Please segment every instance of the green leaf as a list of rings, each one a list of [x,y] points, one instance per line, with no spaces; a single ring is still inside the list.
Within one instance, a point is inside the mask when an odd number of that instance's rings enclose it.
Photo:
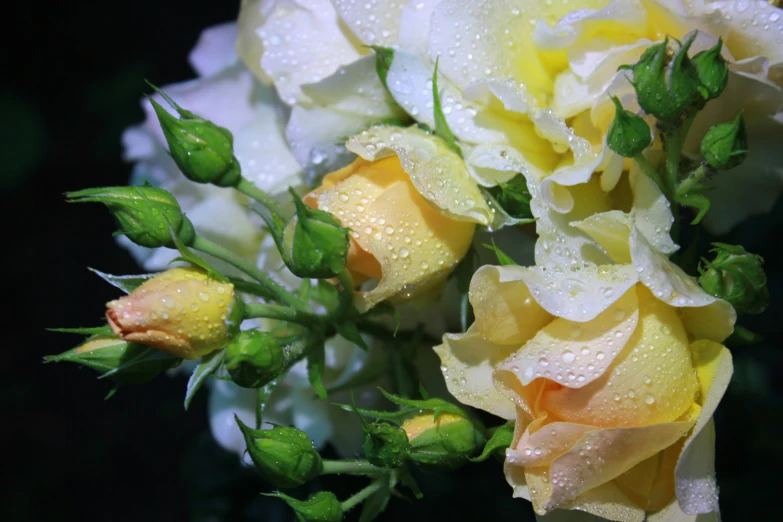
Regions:
[[[352,342],[365,351],[369,351],[369,348],[360,333],[355,323],[351,321],[340,321],[342,322],[333,323],[338,333],[347,340]]]
[[[327,397],[327,392],[323,382],[323,376],[325,369],[325,349],[323,344],[317,344],[309,349],[307,356],[307,369],[309,382],[320,399],[325,400]]]
[[[509,256],[502,251],[495,243],[494,237],[491,244],[484,244],[483,246],[488,249],[494,252],[497,257],[499,262],[501,266],[518,266],[518,264]]]
[[[392,64],[394,57],[394,50],[390,48],[379,46],[367,46],[375,52],[376,60],[376,71],[379,78],[384,87],[388,90],[387,79],[388,72]]]
[[[222,349],[203,356],[200,363],[196,368],[188,381],[184,403],[184,409],[187,410],[193,398],[207,378],[215,372],[223,361],[225,357],[226,350]]]
[[[432,80],[432,90],[434,109],[435,134],[446,142],[451,149],[461,156],[462,152],[457,142],[457,139],[451,130],[447,122],[441,106],[440,95],[438,87],[438,65],[439,59],[436,59]]]
[[[119,276],[101,272],[101,271],[88,267],[88,269],[110,284],[127,293],[130,293],[147,280],[158,274],[121,275]]]
[[[509,422],[494,429],[494,430],[490,438],[486,443],[481,454],[477,457],[468,459],[472,462],[483,462],[498,450],[504,450],[510,446],[513,441],[514,427],[513,421],[509,421]]]

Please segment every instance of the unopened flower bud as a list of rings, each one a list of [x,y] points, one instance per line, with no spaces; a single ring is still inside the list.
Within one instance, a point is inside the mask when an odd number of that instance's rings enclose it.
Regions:
[[[364,448],[365,455],[368,461],[375,466],[392,469],[400,467],[405,461],[410,451],[410,445],[408,441],[408,436],[404,430],[391,424],[382,423],[369,426],[366,434]]]
[[[292,190],[297,213],[284,228],[278,221],[269,222],[270,228],[281,252],[284,262],[291,272],[302,278],[330,278],[338,275],[345,270],[349,244],[348,230],[344,228],[338,220],[327,212],[306,206]]]
[[[175,117],[151,97],[149,99],[157,115],[169,148],[171,156],[184,175],[192,181],[199,183],[209,183],[223,187],[236,186],[241,178],[241,168],[233,152],[233,136],[229,130],[180,107],[164,93],[158,90],[159,94],[179,113],[180,118]]]
[[[697,54],[691,59],[698,72],[699,80],[701,84],[700,92],[705,101],[718,98],[726,87],[728,80],[728,64],[721,54],[722,44],[722,39],[719,39],[716,45],[709,49]]]
[[[160,373],[170,368],[179,362],[177,358],[165,353],[140,344],[127,342],[108,335],[96,335],[89,338],[79,346],[61,354],[45,357],[45,362],[71,362],[94,369],[105,377],[122,384],[141,384],[150,380]]]
[[[625,110],[616,96],[612,98],[616,108],[615,117],[608,131],[607,138],[607,144],[613,151],[622,156],[631,158],[639,154],[650,145],[652,140],[649,127],[645,121],[640,117],[632,112]]]
[[[115,335],[124,340],[148,345],[186,359],[196,359],[223,346],[228,339],[229,331],[227,320],[231,308],[234,303],[234,288],[232,284],[221,282],[209,277],[202,269],[177,267],[166,271],[146,281],[127,296],[107,303],[106,317]]]
[[[402,428],[407,435],[411,449],[410,459],[426,466],[438,469],[454,469],[459,467],[484,444],[485,438],[479,427],[465,417],[450,413],[441,413],[436,422],[434,412],[429,412],[418,415],[407,420],[403,423]]]
[[[340,522],[343,518],[343,511],[340,502],[333,493],[326,491],[322,491],[312,495],[306,500],[302,501],[279,492],[273,494],[286,502],[295,512],[300,522]]]
[[[632,83],[636,91],[639,104],[645,112],[654,116],[661,122],[668,124],[676,124],[700,97],[699,90],[701,85],[696,68],[689,58],[687,53],[696,35],[695,31],[687,34],[674,56],[669,59],[668,50],[668,39],[647,49],[636,64],[629,67],[633,72]]]
[[[705,135],[701,143],[701,153],[704,160],[712,168],[727,170],[740,165],[747,157],[748,149],[747,134],[743,115],[741,112],[733,121],[719,124],[712,126]]]
[[[712,250],[716,255],[713,261],[703,260],[703,265],[699,266],[700,275],[699,282],[706,292],[716,297],[723,299],[731,304],[739,314],[757,314],[763,312],[769,304],[769,294],[766,275],[763,268],[763,260],[760,256],[747,252],[742,246],[719,243],[712,243],[716,248]]]
[[[184,214],[174,196],[163,189],[145,186],[131,186],[127,187],[104,187],[87,189],[66,194],[68,202],[98,202],[106,205],[125,236],[138,245],[151,248],[163,247],[176,248],[171,235],[172,230],[185,245],[189,245],[195,237],[195,231],[191,222]]]
[[[258,472],[269,482],[278,487],[288,488],[300,486],[319,475],[323,468],[322,460],[314,444],[303,431],[293,427],[277,426],[267,430],[258,430],[247,427],[237,416],[236,420],[244,436],[247,446],[247,450]]]
[[[250,388],[258,388],[265,385],[275,378],[282,372],[284,364],[283,350],[275,335],[257,330],[247,330],[238,333],[230,340],[226,348],[225,366],[234,382],[240,386]]]

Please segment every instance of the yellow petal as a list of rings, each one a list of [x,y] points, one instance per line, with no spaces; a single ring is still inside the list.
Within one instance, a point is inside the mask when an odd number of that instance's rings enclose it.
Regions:
[[[376,160],[393,155],[398,156],[403,169],[409,176],[416,189],[428,202],[453,219],[488,225],[492,222],[493,216],[491,210],[460,156],[448,147],[444,141],[415,127],[404,128],[385,126],[378,126],[367,130],[358,135],[351,137],[345,147],[367,160]]]
[[[627,215],[620,211],[615,210],[592,215],[584,220],[572,222],[572,225],[588,234],[600,244],[615,263],[624,264],[629,264],[631,260],[629,245],[630,232],[630,224]]]
[[[639,306],[635,289],[631,288],[609,308],[590,321],[582,323],[556,318],[537,333],[535,337],[498,366],[497,379],[518,379],[524,387],[537,378],[544,378],[570,388],[581,388],[600,378],[604,374],[636,330],[639,317]]]
[[[677,443],[640,463],[615,479],[616,485],[636,504],[642,507],[647,511],[657,511],[669,504],[675,495],[674,472],[684,439],[680,439]]]
[[[525,282],[520,279],[523,268],[510,266],[503,267],[484,265],[471,278],[469,296],[475,317],[475,326],[487,340],[502,344],[521,345],[534,336],[539,329],[551,321],[552,316],[542,308],[532,296]]]
[[[514,350],[513,346],[495,344],[482,336],[474,323],[465,334],[445,334],[441,345],[433,347],[441,361],[441,369],[449,392],[458,400],[464,404],[478,408],[507,419],[515,419],[515,405],[497,390],[493,382],[493,369]]]
[[[638,326],[617,358],[600,378],[580,389],[566,388],[547,390],[542,397],[542,408],[564,420],[604,427],[621,426],[638,426],[673,421],[687,411],[694,402],[698,384],[691,357],[686,333],[675,310],[654,297],[642,285],[636,285],[639,302],[639,321]]]

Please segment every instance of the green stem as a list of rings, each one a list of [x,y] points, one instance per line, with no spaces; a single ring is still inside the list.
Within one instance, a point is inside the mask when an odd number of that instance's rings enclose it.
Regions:
[[[192,244],[191,247],[201,252],[211,255],[228,263],[249,275],[261,284],[275,300],[292,307],[302,310],[306,309],[306,304],[284,288],[265,273],[258,269],[254,264],[219,245],[203,237],[197,235]]]
[[[381,478],[377,479],[367,486],[352,496],[341,503],[341,508],[344,513],[366,500],[374,493],[383,487],[384,487],[385,478]]]
[[[695,169],[683,180],[679,184],[676,189],[675,198],[677,201],[683,196],[687,194],[692,190],[694,186],[701,182],[706,175],[708,170],[705,165],[701,165]]]
[[[309,327],[322,322],[322,318],[314,314],[293,308],[273,304],[251,303],[246,303],[244,309],[244,315],[245,319],[258,318],[263,318],[274,319],[298,324]]]
[[[241,176],[239,183],[234,187],[240,192],[253,199],[264,206],[272,212],[276,214],[285,221],[290,217],[279,202],[267,193],[256,186],[245,178]]]
[[[643,154],[639,154],[634,157],[634,161],[639,165],[642,170],[651,180],[655,182],[664,195],[667,194],[667,189],[658,171]]]
[[[674,197],[676,188],[679,181],[679,167],[681,159],[681,149],[682,145],[680,141],[680,129],[676,128],[666,134],[664,142],[665,156],[665,166],[667,195],[672,203],[674,203]]]
[[[360,459],[346,459],[344,460],[323,460],[323,469],[320,475],[339,474],[370,475],[382,474],[389,473],[391,470],[375,466],[371,464],[366,460]]]

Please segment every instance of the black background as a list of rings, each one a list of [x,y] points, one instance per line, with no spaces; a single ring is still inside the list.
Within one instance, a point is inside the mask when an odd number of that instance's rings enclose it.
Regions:
[[[187,413],[181,409],[185,380],[161,377],[143,386],[122,388],[111,401],[103,401],[110,384],[95,380],[93,372],[66,365],[43,365],[42,356],[69,350],[80,338],[44,331],[47,327],[98,325],[106,301],[116,296],[115,290],[87,271],[87,265],[114,274],[134,273],[139,269],[111,237],[115,226],[100,206],[67,206],[61,193],[91,186],[125,184],[131,167],[121,161],[120,132],[143,118],[138,101],[145,89],[144,77],[160,85],[193,77],[185,59],[203,27],[234,19],[238,5],[231,1],[172,0],[154,3],[118,1],[95,4],[84,2],[15,2],[5,19],[0,98],[0,232],[4,265],[2,291],[4,305],[0,351],[0,394],[2,398],[0,520],[179,521],[285,521],[294,519],[280,501],[257,495],[268,488],[212,442],[206,425],[205,394],[200,395]],[[740,243],[766,258],[773,304],[764,315],[742,319],[741,323],[766,337],[762,344],[734,348],[735,377],[716,415],[718,436],[717,462],[723,520],[753,519],[777,520],[783,441],[780,434],[783,394],[780,338],[783,288],[779,242],[783,204],[770,215],[750,220],[723,241]],[[412,505],[395,498],[381,520],[532,520],[531,508],[525,500],[512,500],[498,462],[489,462],[452,473],[421,476],[425,499]],[[331,478],[327,485],[343,499],[364,484],[359,478]],[[307,486],[314,491],[324,486],[317,481]],[[294,491],[301,498],[309,491]]]

